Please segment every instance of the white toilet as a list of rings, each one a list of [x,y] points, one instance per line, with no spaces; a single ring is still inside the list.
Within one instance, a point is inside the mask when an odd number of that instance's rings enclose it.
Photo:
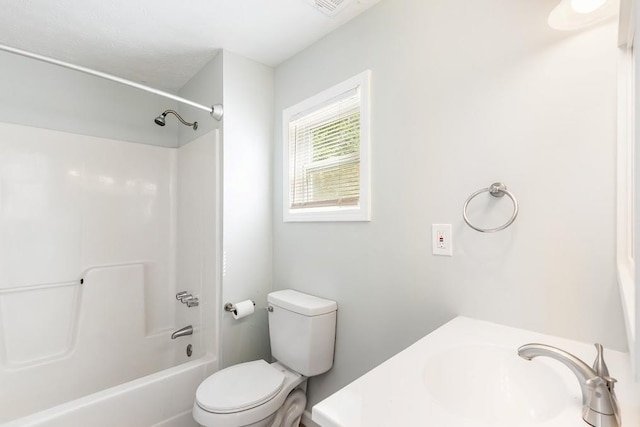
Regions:
[[[193,417],[201,425],[214,427],[297,427],[306,405],[306,378],[326,372],[332,367],[334,352],[337,302],[289,290],[284,290],[268,294],[268,308],[269,330],[272,355],[278,361],[270,364],[262,360],[253,361],[232,366],[217,372],[209,377],[198,387],[193,408]]]

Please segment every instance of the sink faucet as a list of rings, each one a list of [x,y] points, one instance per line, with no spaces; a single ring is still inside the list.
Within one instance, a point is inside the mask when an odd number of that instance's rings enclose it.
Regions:
[[[192,335],[193,333],[193,329],[192,325],[188,325],[188,326],[182,328],[172,333],[171,338],[172,339],[176,339],[176,338],[188,335]]]
[[[620,417],[614,389],[615,379],[610,377],[603,356],[603,347],[599,344],[595,344],[598,354],[593,368],[572,354],[558,348],[542,344],[531,343],[518,348],[518,355],[527,360],[540,356],[550,357],[564,364],[576,375],[581,387],[583,408],[582,415],[585,422],[594,427],[621,427]]]

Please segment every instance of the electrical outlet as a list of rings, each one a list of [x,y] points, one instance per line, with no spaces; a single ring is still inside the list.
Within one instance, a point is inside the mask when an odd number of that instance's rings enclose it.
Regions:
[[[451,224],[432,224],[432,253],[435,255],[452,256],[452,228]]]

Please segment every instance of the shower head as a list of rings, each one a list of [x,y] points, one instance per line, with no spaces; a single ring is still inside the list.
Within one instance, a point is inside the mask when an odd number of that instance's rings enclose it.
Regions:
[[[192,123],[186,122],[176,111],[172,110],[166,110],[159,116],[154,119],[155,123],[160,126],[165,126],[166,123],[165,120],[167,114],[172,114],[176,116],[180,122],[187,126],[193,127],[193,131],[197,130],[198,126],[197,120]]]
[[[166,124],[165,119],[166,115],[164,114],[161,115],[155,118],[155,123],[160,126],[165,126]]]

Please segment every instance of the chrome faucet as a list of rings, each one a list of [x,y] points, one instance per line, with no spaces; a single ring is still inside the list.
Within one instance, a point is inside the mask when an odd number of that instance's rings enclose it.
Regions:
[[[603,357],[603,347],[599,344],[595,344],[598,354],[592,368],[575,356],[563,350],[548,345],[531,343],[518,348],[518,355],[527,360],[540,356],[550,357],[564,364],[576,375],[581,387],[583,408],[582,417],[587,424],[596,427],[621,427],[618,405],[614,390],[615,379],[610,376]]]
[[[182,328],[172,333],[171,338],[172,339],[176,339],[176,338],[188,335],[192,335],[193,333],[193,329],[192,325],[188,325],[188,326]]]

